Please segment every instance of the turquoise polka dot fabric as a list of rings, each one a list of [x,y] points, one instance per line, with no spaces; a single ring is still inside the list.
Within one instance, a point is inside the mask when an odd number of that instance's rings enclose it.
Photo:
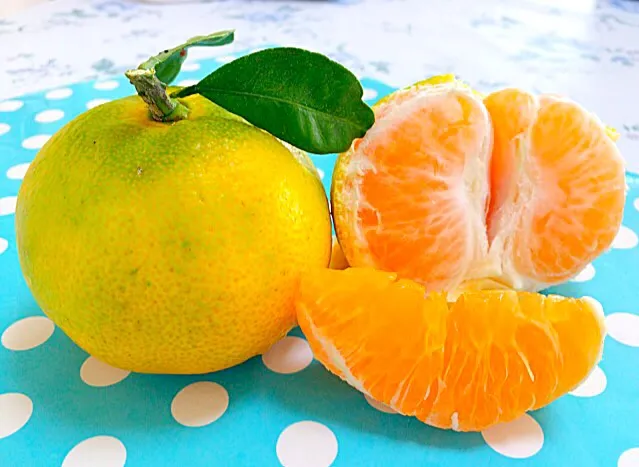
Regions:
[[[639,299],[637,266],[639,262],[639,176],[627,174],[628,198],[623,225],[609,252],[597,259],[572,281],[547,291],[575,297],[590,296],[602,304],[608,330],[602,362],[581,386],[549,406],[510,423],[478,433],[458,433],[435,429],[368,399],[326,371],[314,358],[298,328],[263,356],[224,372],[193,376],[139,375],[113,368],[86,355],[47,319],[34,301],[20,273],[15,243],[14,212],[19,185],[29,164],[48,137],[87,108],[133,93],[124,77],[96,82],[82,82],[0,103],[0,467],[67,467],[258,466],[317,467],[332,466],[531,466],[630,467],[639,465]],[[187,62],[178,82],[188,84],[204,76],[227,59]],[[393,90],[390,86],[364,77],[365,98],[370,104]],[[328,191],[336,155],[313,157]]]

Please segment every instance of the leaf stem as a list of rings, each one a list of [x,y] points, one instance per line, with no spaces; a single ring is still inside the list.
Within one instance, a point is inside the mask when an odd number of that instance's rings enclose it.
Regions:
[[[126,70],[125,75],[134,86],[138,94],[148,106],[153,119],[160,122],[165,122],[176,121],[184,119],[188,116],[188,108],[175,99],[169,97],[166,91],[166,85],[159,80],[155,74],[154,70],[142,69]]]

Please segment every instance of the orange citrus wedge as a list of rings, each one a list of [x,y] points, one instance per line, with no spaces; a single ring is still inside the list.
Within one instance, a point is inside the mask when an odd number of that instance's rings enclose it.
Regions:
[[[398,279],[396,274],[367,269],[350,268],[342,271],[326,269],[314,271],[303,277],[296,301],[298,321],[316,357],[326,368],[363,393],[405,415],[415,417],[432,426],[460,431],[478,431],[497,423],[510,421],[529,411],[543,407],[578,386],[589,374],[601,357],[605,334],[603,313],[598,302],[588,298],[578,299],[507,290],[466,291],[453,303],[448,303],[444,293],[427,293],[424,287],[410,280]]]

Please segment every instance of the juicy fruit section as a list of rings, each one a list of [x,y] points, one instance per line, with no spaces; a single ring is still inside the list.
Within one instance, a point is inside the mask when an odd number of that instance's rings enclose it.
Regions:
[[[567,98],[548,95],[534,96],[518,90],[505,90],[489,95],[484,101],[493,121],[495,139],[492,154],[490,183],[492,187],[487,222],[489,244],[500,246],[508,260],[504,263],[505,276],[514,276],[518,273],[526,278],[515,285],[533,283],[533,287],[560,283],[575,275],[610,246],[621,224],[625,200],[625,184],[624,163],[619,151],[601,123],[591,114]]]
[[[535,291],[570,279],[610,246],[620,226],[625,198],[624,161],[602,122],[570,99],[549,95],[535,96],[519,89],[505,89],[483,97],[450,76],[432,78],[386,97],[375,106],[376,122],[364,137],[358,140],[337,160],[331,193],[334,222],[339,241],[350,265],[392,271],[423,284],[427,290],[448,291],[454,295],[465,289],[506,287]]]
[[[331,229],[327,198],[320,180],[309,159],[298,159],[299,151],[292,152],[271,135],[245,123],[196,94],[182,101],[192,109],[189,119],[169,124],[149,120],[145,103],[135,95],[94,108],[66,126],[44,146],[32,164],[22,184],[16,209],[16,225],[20,259],[26,280],[40,306],[69,337],[90,354],[114,366],[140,372],[167,373],[204,373],[233,366],[265,351],[295,325],[293,300],[300,271],[328,265],[331,249]]]
[[[351,268],[344,271],[324,269],[312,271],[303,277],[296,303],[299,323],[317,359],[332,372],[360,391],[406,415],[413,416],[430,425],[460,431],[477,431],[497,423],[513,420],[528,411],[543,407],[574,388],[585,379],[601,357],[605,332],[602,312],[597,303],[587,299],[577,299],[508,290],[465,292],[453,303],[448,303],[446,294],[440,292],[426,293],[424,287],[408,279],[398,279],[396,274],[364,268]]]

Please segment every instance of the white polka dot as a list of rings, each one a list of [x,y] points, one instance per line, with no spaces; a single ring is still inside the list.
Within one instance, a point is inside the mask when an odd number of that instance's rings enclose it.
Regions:
[[[92,109],[98,106],[106,103],[111,101],[108,99],[94,99],[87,102],[86,106],[88,109]]]
[[[31,316],[15,322],[4,331],[0,339],[3,346],[9,350],[22,351],[32,349],[42,344],[48,340],[54,332],[55,326],[51,320],[43,316]]]
[[[229,55],[227,56],[217,57],[216,60],[221,63],[228,63],[235,60],[237,57]]]
[[[199,70],[201,67],[199,63],[192,62],[190,63],[184,63],[181,68],[182,72],[183,71],[191,72]]]
[[[590,280],[594,278],[596,272],[594,267],[592,264],[588,264],[582,271],[573,278],[572,277],[571,282],[585,282]]]
[[[9,132],[11,128],[10,125],[9,125],[5,123],[0,123],[0,136]]]
[[[198,80],[190,79],[186,79],[177,83],[176,86],[186,87],[194,85],[198,83],[199,82]]]
[[[124,444],[117,438],[110,436],[96,436],[87,439],[74,446],[68,453],[63,460],[62,467],[121,467],[125,465],[127,454]]]
[[[611,314],[606,317],[606,324],[608,335],[615,340],[623,344],[634,347],[639,347],[639,316],[629,313],[620,312]]]
[[[119,87],[120,83],[117,81],[113,80],[110,80],[106,81],[96,82],[94,85],[94,89],[104,91],[113,90]]]
[[[397,414],[397,411],[396,411],[390,407],[383,403],[379,402],[371,397],[367,395],[364,396],[370,406],[381,412],[391,414]]]
[[[22,428],[29,420],[33,412],[33,404],[30,398],[25,395],[18,393],[6,393],[0,395],[0,439],[5,438],[13,434]]]
[[[35,121],[41,123],[49,123],[57,121],[64,117],[64,111],[57,109],[49,109],[38,113],[35,117]]]
[[[22,180],[25,176],[28,169],[31,163],[22,163],[24,164],[19,164],[12,167],[7,170],[6,174],[7,178],[15,180]]]
[[[277,440],[276,449],[277,456],[281,464],[285,467],[326,467],[332,464],[338,454],[338,442],[333,432],[323,424],[312,421],[302,421],[293,424],[284,429]]]
[[[612,247],[618,249],[627,249],[634,248],[639,243],[639,239],[634,231],[627,227],[622,225],[619,230],[612,244]]]
[[[60,88],[62,89],[58,89],[50,91],[46,93],[45,98],[49,100],[58,100],[65,99],[70,97],[74,94],[73,93],[72,89],[68,88]]]
[[[639,467],[639,447],[635,447],[627,450],[623,452],[619,458],[617,463],[617,467]]]
[[[263,362],[265,366],[274,372],[284,374],[289,374],[299,372],[308,366],[313,361],[313,354],[307,341],[301,338],[293,336],[287,336],[272,346],[262,357]]]
[[[323,180],[325,176],[325,172],[321,169],[318,168],[317,171],[319,175],[320,179],[322,179]]]
[[[570,392],[571,395],[579,397],[593,397],[602,393],[605,389],[607,385],[607,378],[602,369],[598,366],[596,366],[586,380],[581,383],[577,388]]]
[[[11,112],[16,111],[23,107],[24,103],[22,101],[18,100],[7,100],[9,101],[4,101],[0,102],[0,112]]]
[[[17,197],[13,196],[4,197],[0,198],[0,216],[9,215],[14,213],[16,208]]]
[[[519,459],[527,458],[533,456],[542,448],[544,441],[544,435],[541,427],[534,418],[526,414],[521,417],[513,421],[496,425],[482,431],[482,436],[487,444],[495,451],[507,457]]]
[[[368,88],[365,88],[363,91],[363,99],[366,100],[370,100],[376,98],[378,94],[376,90]]]
[[[93,357],[88,357],[82,365],[80,371],[81,378],[87,385],[97,387],[103,387],[113,385],[125,379],[130,373],[129,371],[113,367]]]
[[[0,254],[4,253],[8,248],[9,243],[8,242],[7,240],[1,237],[0,238]]]
[[[636,198],[633,203],[634,208],[639,211],[639,198]]]
[[[182,389],[174,398],[171,405],[171,412],[175,420],[182,425],[189,427],[201,427],[209,424],[217,420],[226,412],[229,402],[229,397],[227,392],[224,387],[216,383],[207,381],[201,381],[189,385]]]
[[[23,140],[22,147],[26,149],[38,149],[42,148],[47,141],[51,138],[51,135],[45,134],[41,134],[39,135],[32,136]]]

